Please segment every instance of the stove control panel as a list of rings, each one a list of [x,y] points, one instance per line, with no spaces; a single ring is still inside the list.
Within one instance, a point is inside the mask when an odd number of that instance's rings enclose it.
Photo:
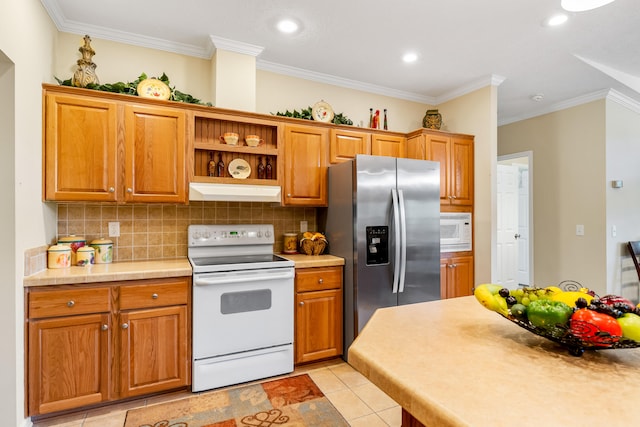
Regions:
[[[188,228],[188,247],[205,246],[247,245],[264,244],[274,244],[274,230],[273,225],[269,224],[264,225],[254,224],[240,224],[238,225],[190,225]]]

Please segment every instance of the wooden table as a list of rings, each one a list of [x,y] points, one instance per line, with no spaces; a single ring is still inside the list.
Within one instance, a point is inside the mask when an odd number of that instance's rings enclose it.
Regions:
[[[640,422],[640,348],[630,349],[586,351],[582,357],[571,356],[566,349],[544,338],[536,336],[483,307],[472,296],[382,309],[377,311],[349,349],[349,363],[403,407],[403,426],[485,426],[489,427],[562,426],[630,426]]]

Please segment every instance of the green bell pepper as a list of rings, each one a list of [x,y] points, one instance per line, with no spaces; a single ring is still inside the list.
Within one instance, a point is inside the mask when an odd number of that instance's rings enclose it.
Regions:
[[[538,299],[530,303],[527,308],[527,315],[530,322],[534,326],[549,330],[557,327],[557,325],[562,326],[566,325],[573,312],[573,308],[563,302],[544,299]]]

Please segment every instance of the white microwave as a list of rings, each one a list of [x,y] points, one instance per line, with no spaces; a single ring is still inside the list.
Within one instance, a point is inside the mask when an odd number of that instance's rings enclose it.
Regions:
[[[470,212],[444,212],[440,214],[440,252],[449,252],[472,251],[472,216]]]

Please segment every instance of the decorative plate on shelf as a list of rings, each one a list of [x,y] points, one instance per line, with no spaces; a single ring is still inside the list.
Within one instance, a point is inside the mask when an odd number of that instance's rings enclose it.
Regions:
[[[229,173],[234,178],[245,179],[249,176],[251,172],[251,168],[248,162],[240,158],[238,158],[231,161],[228,167]]]
[[[171,95],[171,91],[168,85],[160,80],[151,78],[142,81],[138,84],[137,89],[138,95],[145,98],[153,98],[157,99],[168,100]]]
[[[312,110],[312,116],[314,120],[322,122],[331,122],[334,116],[334,112],[331,106],[327,103],[323,101],[320,101],[313,105]]]

